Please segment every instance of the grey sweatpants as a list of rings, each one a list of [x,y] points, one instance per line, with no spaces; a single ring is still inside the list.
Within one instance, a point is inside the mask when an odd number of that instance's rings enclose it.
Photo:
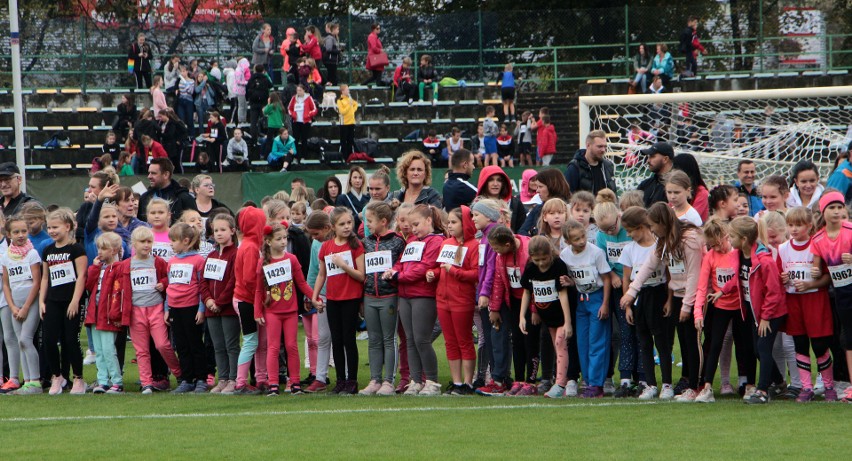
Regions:
[[[331,334],[326,309],[321,313],[317,313],[314,321],[317,322],[317,353],[316,378],[328,384],[329,383],[328,376],[329,365],[331,356]],[[334,364],[346,370],[346,363]]]
[[[241,324],[238,316],[219,316],[206,318],[208,328],[215,352],[215,359],[220,381],[228,380],[235,381],[237,377],[238,361],[240,350],[240,342]]]
[[[427,380],[438,382],[437,357],[431,341],[435,323],[437,318],[436,298],[405,298],[399,297],[399,315],[406,335],[409,367],[411,379],[415,381],[422,376]]]
[[[397,296],[392,296],[380,298],[364,296],[364,315],[369,336],[369,359],[371,380],[379,382],[384,381],[393,384],[396,371],[396,346],[395,336],[398,321]],[[384,368],[384,379],[381,373]]]
[[[38,302],[35,300],[28,310],[26,319],[22,322],[13,319],[13,323],[14,331],[17,337],[21,352],[23,372],[25,381],[38,380],[41,376],[40,363],[38,350],[34,343],[34,338],[37,332],[40,320]]]
[[[6,347],[10,370],[9,377],[18,381],[19,375],[21,354],[20,351],[19,341],[13,325],[15,322],[12,316],[10,307],[7,305],[0,308],[0,323],[2,323],[2,330],[0,330],[0,335],[2,335],[2,340]],[[0,370],[3,370],[3,357],[0,353]],[[37,315],[37,310],[35,313],[29,312],[28,316]]]

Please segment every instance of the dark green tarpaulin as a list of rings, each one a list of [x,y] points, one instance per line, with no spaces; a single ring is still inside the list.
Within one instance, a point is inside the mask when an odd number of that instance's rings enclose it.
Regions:
[[[252,200],[258,203],[266,196],[281,190],[290,190],[290,181],[295,178],[303,178],[308,186],[318,190],[329,175],[334,174],[341,178],[341,182],[344,183],[349,170],[312,170],[281,173],[230,173],[209,175],[213,178],[216,188],[216,198],[235,211],[245,200]],[[27,180],[28,193],[46,205],[54,204],[69,207],[76,210],[83,201],[83,193],[88,184],[88,176],[73,176]],[[516,189],[520,181],[522,173],[526,168],[505,168]],[[433,186],[441,192],[445,169],[434,169],[433,174]],[[139,176],[121,178],[121,185],[131,186],[140,181],[146,186],[149,184],[147,178]],[[393,190],[400,188],[393,170],[391,178]],[[476,186],[479,170],[475,170],[471,182]],[[185,177],[192,180],[192,175],[176,176],[176,178]],[[370,175],[375,169],[368,169],[366,174]]]

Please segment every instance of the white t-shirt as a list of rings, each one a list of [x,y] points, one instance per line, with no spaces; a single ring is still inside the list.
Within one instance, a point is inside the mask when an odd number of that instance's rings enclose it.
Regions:
[[[690,206],[688,210],[683,214],[678,216],[678,219],[683,222],[693,223],[696,227],[700,227],[703,225],[703,221],[700,215],[694,208]]]
[[[560,254],[560,258],[564,261],[568,268],[569,275],[574,281],[579,292],[584,293],[590,293],[598,290],[603,287],[603,283],[601,275],[612,271],[607,261],[605,253],[598,247],[592,244],[587,244],[583,251],[576,255],[571,247],[564,249]]]
[[[641,267],[650,257],[656,249],[656,243],[647,247],[643,247],[634,241],[627,244],[622,251],[621,255],[618,262],[623,265],[631,267],[631,280],[633,280]],[[642,286],[657,286],[667,281],[665,271],[658,267],[649,277]]]
[[[589,244],[594,246],[596,245],[597,233],[599,232],[599,228],[593,223],[591,223],[586,227],[587,241]]]
[[[811,252],[809,242],[795,242],[796,246],[803,249],[798,250],[793,247],[793,241],[792,239],[780,245],[778,249],[778,258],[780,258],[783,271],[789,275],[790,279],[789,283],[785,285],[786,293],[812,293],[818,291],[814,289],[803,292],[797,292],[795,288],[794,282],[799,281],[810,282],[814,279],[811,276],[810,269],[813,263],[814,256]]]
[[[20,305],[25,302],[30,290],[34,283],[40,283],[40,281],[34,281],[31,271],[31,266],[42,262],[37,250],[32,249],[19,261],[12,261],[9,257],[7,253],[0,256],[0,262],[7,272],[13,299],[19,308],[24,306]],[[0,306],[7,306],[5,295],[0,303]]]

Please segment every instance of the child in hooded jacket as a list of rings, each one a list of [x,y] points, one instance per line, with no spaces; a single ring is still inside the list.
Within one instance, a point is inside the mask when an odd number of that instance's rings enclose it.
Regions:
[[[237,221],[243,237],[234,262],[235,280],[233,306],[239,317],[243,336],[243,341],[238,360],[236,386],[236,393],[249,394],[259,394],[268,384],[267,362],[266,329],[255,322],[253,302],[258,281],[256,272],[260,259],[260,251],[263,237],[262,232],[266,222],[266,216],[262,209],[247,207],[239,212]],[[255,377],[259,391],[248,383],[251,363],[255,359]]]
[[[93,265],[88,267],[86,281],[86,288],[90,295],[84,324],[92,328],[92,335],[97,363],[97,379],[98,385],[94,388],[93,393],[108,393],[113,394],[124,393],[123,379],[116,351],[115,342],[117,333],[124,334],[120,322],[109,320],[110,299],[114,292],[112,288],[116,263],[121,258],[122,242],[121,238],[113,232],[104,232],[95,239],[98,253]]]
[[[468,395],[474,392],[472,385],[474,371],[476,364],[476,351],[472,338],[473,317],[475,306],[475,284],[478,274],[479,244],[475,237],[476,230],[472,220],[470,208],[465,205],[450,211],[448,217],[447,230],[450,237],[443,242],[437,262],[441,264],[439,268],[426,273],[427,282],[437,282],[437,298],[438,318],[445,340],[445,347],[453,382],[449,394],[454,395]]]

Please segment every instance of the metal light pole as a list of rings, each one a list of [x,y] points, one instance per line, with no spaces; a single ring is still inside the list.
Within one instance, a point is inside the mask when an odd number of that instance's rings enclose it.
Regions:
[[[18,4],[17,0],[9,0],[10,32],[12,71],[13,89],[14,123],[16,162],[21,173],[22,182],[21,187],[22,191],[26,192],[26,177],[24,147],[23,112],[21,74],[20,37],[18,19]]]

